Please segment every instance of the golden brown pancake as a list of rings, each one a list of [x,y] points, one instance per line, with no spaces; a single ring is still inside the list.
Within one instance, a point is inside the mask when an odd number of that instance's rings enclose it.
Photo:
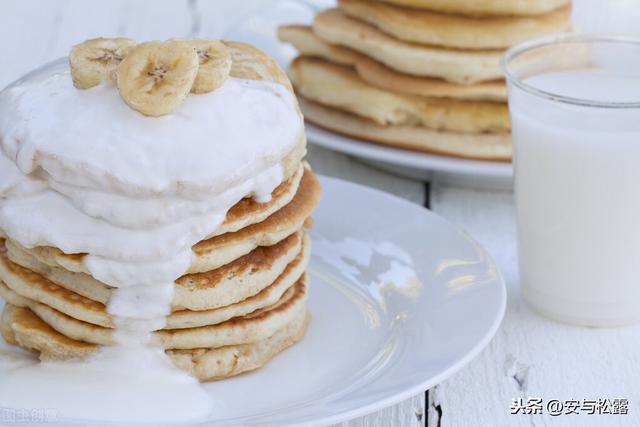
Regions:
[[[374,0],[387,3],[411,7],[414,8],[431,10],[440,12],[467,15],[489,16],[494,15],[536,15],[546,13],[570,3],[570,0]]]
[[[509,133],[489,134],[477,134],[444,132],[434,131],[423,127],[413,126],[381,126],[370,120],[364,119],[355,115],[331,108],[300,98],[299,102],[307,120],[331,131],[392,147],[473,159],[510,161],[512,152],[511,139]]]
[[[230,258],[235,260],[238,256],[231,256],[223,261],[213,262],[207,260],[215,259],[216,255],[225,251],[238,248],[238,254],[243,255],[260,246],[269,246],[274,244],[303,227],[320,200],[320,185],[314,174],[308,168],[303,176],[300,187],[293,200],[287,205],[270,216],[264,221],[244,228],[234,233],[228,233],[202,241],[193,246],[192,250],[196,256],[188,272],[196,272],[209,271],[211,263],[217,266],[226,264]]]
[[[503,77],[499,64],[503,54],[503,50],[471,50],[449,49],[440,47],[410,43],[393,38],[370,24],[348,17],[336,8],[319,13],[314,19],[313,30],[316,35],[328,43],[348,47],[374,59],[399,72],[417,76],[440,78],[457,84],[471,84],[499,79]]]
[[[195,273],[211,271],[235,260],[247,254],[259,246],[271,246],[301,229],[319,202],[320,196],[320,184],[309,168],[306,168],[297,192],[291,202],[271,215],[263,221],[246,227],[234,232],[223,234],[200,242],[192,247],[194,254],[190,268],[186,273]],[[50,266],[61,267],[69,271],[81,273],[89,273],[83,262],[84,254],[65,254],[57,248],[41,246],[33,248],[21,248],[41,262]],[[19,246],[14,240],[8,244]]]
[[[265,203],[260,203],[251,197],[244,198],[237,203],[228,211],[223,224],[215,231],[214,236],[236,231],[249,225],[257,223],[262,221],[275,212],[288,204],[294,197],[299,187],[300,182],[304,173],[304,168],[301,164],[296,171],[286,180],[281,183],[272,193],[269,201]]]
[[[339,8],[350,17],[365,21],[397,39],[412,43],[418,43],[460,49],[504,49],[529,39],[552,33],[571,30],[571,7],[568,5],[542,15],[530,16],[507,16],[475,17],[441,13],[424,10],[417,10],[374,1],[362,0],[338,0]]]
[[[58,285],[41,276],[11,262],[6,257],[0,257],[0,296],[12,304],[23,307],[29,307],[32,302],[44,304],[73,318],[102,327],[113,328],[114,324],[105,304],[86,298],[70,290],[66,287]],[[232,318],[247,315],[259,309],[275,304],[290,287],[294,285],[303,274],[308,264],[310,245],[306,236],[301,249],[293,261],[288,264],[277,278],[255,292],[253,283],[237,284],[239,288],[250,288],[251,293],[243,290],[242,297],[229,304],[212,309],[196,311],[190,310],[174,310],[167,318],[167,323],[164,329],[175,329],[205,326],[221,323]],[[247,268],[257,270],[261,268],[258,264],[250,264]]]
[[[297,93],[312,101],[352,113],[371,120],[381,125],[403,125],[420,126],[435,130],[469,133],[504,133],[510,131],[510,123],[509,112],[506,104],[478,101],[434,98],[398,93],[378,88],[363,81],[353,69],[319,59],[307,57],[299,57],[291,63],[290,76]]]
[[[304,274],[293,286],[289,288],[275,304],[257,310],[245,316],[233,318],[218,324],[191,328],[175,329],[165,329],[154,332],[155,338],[164,349],[175,349],[214,348],[230,345],[244,344],[267,338],[296,317],[301,311],[305,311],[307,294],[306,278]],[[70,338],[88,343],[100,345],[113,345],[113,329],[106,328],[78,320],[46,305],[33,301],[29,301],[27,307],[52,328]]]
[[[302,339],[309,321],[309,316],[304,310],[289,323],[269,337],[252,343],[214,348],[201,348],[189,350],[170,350],[166,352],[176,366],[190,373],[201,381],[222,379],[261,367],[277,354]],[[85,358],[97,351],[99,346],[68,338],[49,326],[28,309],[6,304],[0,322],[0,331],[8,343],[39,352],[41,360],[64,360]]]
[[[254,295],[270,285],[300,253],[303,242],[300,233],[295,233],[272,246],[258,247],[248,254],[210,272],[187,274],[176,280],[171,309],[207,310],[232,304]],[[39,261],[28,253],[7,241],[7,254],[12,263],[0,264],[0,279],[12,283],[10,275],[20,275],[19,265],[37,274],[49,282],[81,296],[106,305],[114,289],[84,273],[74,273],[59,267],[51,267]],[[0,252],[4,251],[0,246]]]
[[[303,55],[317,57],[334,63],[353,67],[361,78],[368,83],[379,88],[405,94],[458,99],[481,100],[500,102],[507,102],[506,84],[502,80],[462,85],[435,78],[414,76],[401,73],[390,68],[379,62],[346,47],[330,44],[317,37],[309,26],[294,25],[279,26],[278,33],[280,40],[290,43]]]

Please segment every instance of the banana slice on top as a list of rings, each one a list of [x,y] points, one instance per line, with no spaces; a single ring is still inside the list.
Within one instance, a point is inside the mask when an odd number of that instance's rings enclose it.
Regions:
[[[126,38],[94,38],[73,46],[69,55],[69,59],[72,79],[75,86],[80,89],[87,89],[97,85],[103,81],[113,79],[117,66],[132,48],[136,45],[136,41]]]
[[[121,96],[130,107],[148,116],[159,116],[171,113],[179,107],[189,93],[195,81],[199,66],[199,56],[189,42],[177,40],[170,40],[165,42],[153,41],[140,44],[133,48],[118,66],[116,75],[118,90]]]
[[[229,74],[232,64],[232,59],[230,53],[222,42],[218,40],[196,39],[187,40],[196,51],[199,59],[199,67],[197,76],[193,86],[190,91],[197,94],[210,92],[222,86]]]

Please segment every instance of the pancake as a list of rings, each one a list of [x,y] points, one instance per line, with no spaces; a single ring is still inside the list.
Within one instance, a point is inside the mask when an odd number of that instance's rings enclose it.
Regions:
[[[294,320],[268,338],[256,342],[240,345],[208,349],[182,350],[170,350],[166,352],[177,367],[183,369],[202,381],[224,379],[241,373],[259,368],[264,365],[275,356],[302,339],[310,320],[310,316],[306,310],[296,316]]]
[[[312,27],[305,25],[293,25],[287,25],[279,26],[277,30],[277,35],[280,41],[292,44],[300,53],[301,55],[317,57],[339,64],[356,67],[357,62],[367,57],[354,50],[334,44],[327,43],[314,34]]]
[[[549,12],[557,8],[570,3],[570,0],[484,0],[480,1],[474,0],[382,0],[383,2],[393,4],[407,6],[414,8],[425,9],[448,13],[455,13],[467,15],[535,15]]]
[[[21,307],[30,307],[32,302],[44,304],[78,320],[104,327],[113,328],[114,324],[104,304],[84,297],[68,289],[64,286],[59,286],[40,275],[14,264],[5,257],[0,257],[0,296],[12,304]],[[180,329],[218,324],[235,317],[245,316],[259,309],[275,304],[290,287],[294,285],[303,274],[308,264],[310,248],[309,239],[305,237],[304,244],[297,255],[268,286],[256,287],[252,282],[236,284],[240,289],[247,288],[253,293],[248,297],[240,299],[233,303],[213,309],[196,311],[188,310],[173,311],[167,318],[167,323],[164,329]],[[247,267],[251,270],[258,268],[255,264]],[[242,296],[250,293],[243,289]],[[258,287],[259,292],[253,292]]]
[[[300,183],[305,172],[305,165],[299,161],[306,153],[305,143],[295,148],[287,158],[296,160],[295,167],[288,179],[284,181],[273,191],[271,200],[265,203],[259,203],[249,197],[242,199],[229,210],[223,223],[210,237],[234,232],[240,229],[262,221],[291,202],[297,193]],[[57,248],[43,246],[30,249],[24,249],[45,263],[52,266],[62,266],[73,272],[87,272],[81,264],[84,254],[65,254]],[[11,242],[15,248],[19,246],[17,242]],[[288,166],[283,169],[291,168]]]
[[[470,84],[499,79],[503,77],[499,64],[503,54],[503,50],[461,50],[414,44],[399,40],[388,35],[370,24],[348,17],[336,8],[319,13],[315,18],[313,24],[313,32],[326,42],[348,47],[374,59],[399,72],[417,76],[425,76],[439,78],[455,83]]]
[[[382,126],[372,121],[351,114],[314,103],[301,97],[299,101],[306,119],[311,122],[326,129],[346,135],[394,147],[458,157],[474,159],[510,161],[512,152],[511,139],[509,133],[491,134],[471,134],[433,131],[424,127],[410,126]]]
[[[166,353],[176,366],[188,372],[201,381],[222,379],[261,367],[277,354],[302,339],[309,320],[309,315],[304,311],[299,314],[288,324],[266,339],[247,344],[227,346],[216,348],[202,348],[190,350],[171,350]],[[8,343],[39,352],[41,360],[57,360],[82,359],[96,352],[99,346],[71,339],[61,334],[49,326],[28,309],[6,304],[0,322],[0,331]]]
[[[204,240],[193,246],[192,264],[186,273],[197,273],[210,271],[227,264],[249,253],[259,246],[271,246],[296,232],[307,223],[313,210],[319,202],[320,196],[320,185],[310,168],[306,167],[297,192],[291,202],[268,217],[263,221],[246,227],[234,232],[227,233]],[[55,267],[61,267],[71,272],[84,273],[89,273],[83,262],[84,254],[65,254],[57,248],[41,246],[33,248],[20,248],[44,264]],[[7,246],[13,245],[20,247],[16,242],[7,240]]]
[[[30,300],[47,305],[76,319],[104,327],[114,328],[113,322],[103,303],[94,301],[77,294],[19,266],[6,259],[0,260],[0,275],[4,283],[0,282],[0,295],[11,304],[28,308]],[[234,303],[214,309],[197,311],[187,310],[173,311],[167,318],[165,329],[177,329],[211,325],[221,323],[232,318],[246,315],[277,302],[284,293],[288,289],[302,276],[308,264],[310,245],[305,236],[304,244],[294,260],[287,265],[279,276],[270,284],[251,296]],[[254,289],[253,283],[249,282],[243,286]]]
[[[365,82],[351,68],[308,57],[299,57],[291,64],[290,75],[296,91],[307,99],[346,111],[374,121],[380,125],[401,125],[422,126],[435,130],[472,133],[502,133],[510,131],[510,120],[507,105],[490,102],[436,98],[402,94],[377,88]]]
[[[286,74],[274,59],[253,45],[235,41],[223,41],[232,58],[232,63],[229,75],[240,79],[259,80],[275,82],[285,87],[292,93],[293,89]]]
[[[294,319],[301,311],[305,311],[307,294],[306,275],[303,275],[293,286],[288,289],[276,303],[253,312],[245,316],[233,318],[218,324],[191,328],[173,329],[165,329],[154,332],[154,340],[165,349],[180,349],[215,348],[230,345],[244,344],[261,340],[273,335],[276,331]],[[78,320],[52,308],[46,305],[31,300],[25,305],[42,320],[54,329],[70,338],[92,344],[101,345],[112,345],[114,329],[106,328]]]
[[[27,298],[20,295],[13,291],[8,287],[7,287],[5,283],[0,280],[0,296],[5,302],[18,307],[28,307],[30,300]]]
[[[290,203],[297,191],[304,172],[304,168],[301,164],[291,176],[277,187],[271,194],[271,200],[265,203],[260,203],[251,197],[244,198],[237,203],[228,211],[224,221],[215,231],[214,235],[219,235],[240,230],[245,227],[262,221],[275,212]]]
[[[305,252],[309,246],[307,238],[301,239],[300,233],[295,233],[272,246],[256,248],[248,254],[230,263],[209,272],[188,274],[177,279],[171,306],[173,312],[184,309],[193,310],[209,310],[235,303],[257,294],[267,287],[300,255],[303,243]],[[8,283],[14,283],[10,276],[20,275],[20,266],[40,275],[43,279],[82,297],[95,301],[104,306],[109,301],[113,288],[95,279],[88,274],[71,272],[61,268],[48,266],[8,241],[7,246],[7,254],[11,263],[0,263],[0,280],[4,280]]]
[[[195,255],[188,273],[203,272],[226,264],[250,252],[257,247],[273,245],[303,227],[312,224],[309,219],[313,211],[320,201],[320,185],[317,179],[310,169],[306,169],[302,178],[299,189],[292,201],[262,222],[246,227],[234,233],[228,233],[205,240],[194,245],[192,249]]]
[[[507,102],[506,84],[502,81],[494,81],[463,85],[453,83],[440,79],[414,76],[398,72],[377,61],[348,48],[327,43],[315,35],[310,26],[295,25],[279,26],[278,35],[281,41],[290,43],[299,51],[301,55],[321,58],[338,64],[350,66],[354,68],[362,80],[374,86],[399,93],[432,97],[503,102]]]
[[[463,49],[504,49],[529,39],[556,32],[571,30],[570,14],[571,10],[570,4],[540,16],[510,16],[474,17],[440,13],[423,10],[410,9],[374,1],[358,0],[338,0],[339,7],[347,16],[365,21],[395,38],[409,42]]]

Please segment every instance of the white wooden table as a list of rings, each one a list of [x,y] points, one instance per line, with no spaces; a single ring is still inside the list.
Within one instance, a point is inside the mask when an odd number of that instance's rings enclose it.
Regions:
[[[489,192],[411,180],[387,173],[347,156],[311,146],[309,160],[317,172],[354,181],[383,190],[425,206],[464,228],[492,253],[503,273],[508,285],[508,308],[502,327],[486,350],[463,370],[429,391],[382,411],[342,424],[348,426],[545,426],[568,425],[640,425],[640,326],[617,329],[587,329],[561,325],[537,316],[523,303],[519,292],[516,259],[513,197],[509,192]],[[67,54],[71,45],[90,37],[119,35],[144,40],[186,36],[219,37],[229,25],[239,18],[239,6],[251,8],[262,6],[269,0],[224,1],[220,0],[120,0],[98,1],[76,0],[0,0],[0,88],[40,64]],[[603,415],[569,415],[557,417],[546,415],[510,415],[511,400],[520,397],[537,397],[563,400],[570,399],[629,398],[629,414],[625,416]],[[622,25],[606,16],[597,14],[590,18],[593,25]],[[627,17],[638,17],[640,7],[636,2]],[[609,4],[631,3],[638,0],[612,0]],[[577,0],[584,3],[596,0]]]

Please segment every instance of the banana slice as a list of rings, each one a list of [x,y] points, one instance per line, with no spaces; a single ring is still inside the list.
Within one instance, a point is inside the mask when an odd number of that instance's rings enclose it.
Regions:
[[[218,40],[195,39],[187,40],[196,51],[199,59],[199,67],[197,77],[190,92],[198,94],[209,92],[221,87],[228,76],[231,68],[232,62],[231,55],[222,42]]]
[[[69,55],[69,59],[72,77],[75,87],[82,89],[87,89],[97,85],[103,81],[113,79],[117,67],[126,55],[137,43],[129,38],[94,38],[73,46]]]
[[[199,63],[198,55],[194,49],[188,42],[177,40],[170,40],[165,42],[152,41],[140,44],[131,50],[126,57],[118,66],[116,75],[118,89],[121,96],[130,107],[148,116],[159,116],[171,113],[179,107],[189,93],[198,73]]]

